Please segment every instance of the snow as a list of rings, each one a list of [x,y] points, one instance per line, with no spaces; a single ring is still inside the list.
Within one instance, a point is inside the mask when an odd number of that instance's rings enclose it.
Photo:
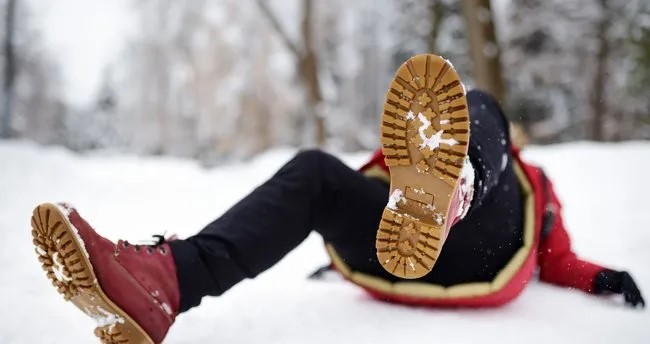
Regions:
[[[444,61],[449,65],[451,69],[455,70],[455,68],[453,64],[450,60],[443,58]]]
[[[439,225],[442,225],[444,223],[445,217],[442,213],[436,213],[435,215],[434,213],[436,223]]]
[[[78,232],[78,230],[74,224],[69,221],[68,222],[68,223],[70,227],[73,231],[72,232],[80,246],[84,255],[88,258],[89,258],[89,256],[86,248],[85,243],[81,237]],[[59,203],[61,204],[56,204],[56,207],[67,217],[69,217],[71,212],[74,207],[74,206],[71,205],[66,203]]]
[[[170,306],[166,303],[162,303],[161,306],[162,308],[168,315],[172,315],[173,313]]]
[[[113,240],[120,238],[135,240],[166,231],[175,232],[182,237],[191,235],[273,173],[295,151],[286,149],[269,152],[245,163],[204,170],[192,162],[165,158],[143,158],[102,154],[78,156],[58,148],[44,148],[25,143],[0,141],[0,233],[4,234],[0,256],[0,295],[0,343],[95,343],[93,320],[62,299],[45,276],[34,253],[29,226],[30,210],[40,202],[63,200],[73,202],[84,216],[104,235]],[[166,341],[173,343],[387,343],[430,342],[463,343],[645,343],[650,342],[650,311],[624,308],[620,297],[597,297],[532,281],[517,300],[500,309],[467,310],[414,308],[377,302],[346,281],[309,281],[305,277],[327,261],[320,237],[313,235],[275,267],[253,280],[244,281],[221,297],[205,299],[200,307],[179,316]],[[524,155],[544,166],[564,204],[564,215],[576,249],[583,257],[629,271],[645,293],[646,301],[650,296],[650,252],[646,247],[650,239],[647,196],[650,192],[650,183],[645,183],[650,162],[650,144],[642,142],[612,145],[580,143],[527,149]],[[358,167],[369,153],[345,155],[345,161]]]
[[[84,308],[84,312],[96,322],[96,327],[101,327],[109,325],[114,325],[118,323],[124,323],[124,319],[121,317],[104,309],[103,307],[99,306],[95,306],[96,311],[94,312],[89,308]]]
[[[68,282],[72,280],[71,278],[66,276],[64,272],[65,268],[61,262],[62,258],[59,257],[59,253],[55,252],[52,256],[53,265],[52,266],[52,271],[54,274],[56,279],[61,282]]]
[[[413,120],[415,117],[414,113],[412,112],[414,111],[409,111],[407,114],[406,119],[409,120]]]
[[[432,151],[439,147],[441,143],[451,146],[458,144],[458,141],[452,138],[450,139],[442,139],[443,130],[438,131],[430,137],[427,137],[425,131],[431,127],[431,123],[422,113],[418,113],[418,120],[422,123],[420,127],[418,127],[418,132],[422,142],[418,148],[423,149],[426,147]]]
[[[397,203],[399,202],[406,203],[406,199],[403,195],[403,191],[401,189],[397,188],[390,194],[387,205],[386,207],[390,209],[397,209]]]
[[[508,154],[504,153],[505,154],[502,154],[501,168],[499,169],[502,171],[504,171],[507,166],[508,160]]]
[[[47,253],[47,252],[38,246],[35,246],[36,253],[41,256],[45,256]]]
[[[464,160],[463,167],[461,170],[461,180],[464,180],[464,182],[460,184],[460,204],[458,208],[458,211],[456,216],[462,219],[465,217],[469,210],[469,206],[473,199],[474,191],[475,171],[471,162],[468,155]]]
[[[410,257],[408,257],[409,266],[410,266],[413,271],[416,271],[415,266]]]

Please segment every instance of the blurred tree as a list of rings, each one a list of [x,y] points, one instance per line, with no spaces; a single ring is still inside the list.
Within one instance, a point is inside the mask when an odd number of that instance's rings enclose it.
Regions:
[[[435,0],[430,0],[429,9],[429,14],[430,26],[428,44],[428,52],[435,53],[438,49],[438,40],[440,33],[441,24],[445,16],[449,15],[449,11],[447,6],[443,1]]]
[[[619,89],[616,95],[623,101],[613,101],[609,104],[613,112],[613,119],[616,125],[612,126],[614,130],[611,139],[618,140],[633,138],[650,139],[650,86],[650,34],[650,2],[643,0],[631,0],[623,3],[616,2],[608,4],[616,16],[611,20],[610,36],[619,37],[611,51],[615,58],[621,61],[620,66],[614,69],[614,78]]]
[[[466,24],[463,16],[463,12],[460,2],[453,0],[393,0],[397,8],[390,16],[395,41],[392,54],[394,62],[390,67],[391,72],[412,55],[426,53],[433,53],[444,57],[452,61],[455,68],[460,74],[466,85],[474,85],[474,78],[472,70],[472,63],[468,48]]]
[[[491,7],[490,0],[461,0],[464,15],[466,20],[467,36],[470,54],[473,66],[473,73],[476,87],[480,88],[487,91],[496,97],[502,104],[505,100],[505,94],[504,79],[501,68],[500,49],[496,31]]]
[[[319,75],[319,65],[313,31],[314,21],[313,4],[313,0],[302,0],[302,18],[300,28],[301,45],[295,44],[283,28],[280,22],[272,11],[265,0],[255,0],[261,12],[267,19],[286,46],[294,55],[298,63],[298,78],[301,82],[306,93],[307,107],[305,110],[310,116],[314,125],[314,136],[315,142],[318,146],[322,146],[326,143],[327,136],[326,123],[322,112],[323,100]]]
[[[5,34],[3,47],[4,63],[3,103],[2,110],[3,108],[0,130],[0,138],[9,138],[12,133],[12,121],[14,106],[14,102],[16,67],[16,60],[14,48],[15,24],[16,0],[7,0],[5,7],[5,26],[4,34]]]
[[[650,29],[650,4],[647,0],[609,1],[574,0],[569,2],[560,0],[524,0],[511,2],[504,37],[504,64],[508,66],[505,71],[509,85],[510,112],[516,114],[530,131],[534,141],[544,143],[581,139],[608,140],[650,137],[649,125],[641,119],[650,114],[650,91],[643,79],[650,69],[650,59],[643,58],[644,46],[650,43],[646,38]]]
[[[592,90],[589,95],[589,100],[591,108],[591,139],[597,141],[601,141],[605,139],[604,134],[605,117],[608,111],[607,104],[607,100],[605,97],[608,68],[608,61],[610,54],[610,39],[608,35],[610,20],[612,16],[611,11],[608,5],[609,0],[598,0],[598,5],[600,13],[600,17],[596,23],[596,37],[598,46],[595,56],[595,68],[592,86]]]
[[[312,0],[281,1],[133,0],[137,29],[119,61],[114,62],[110,76],[87,107],[70,108],[61,100],[57,66],[50,59],[32,28],[31,17],[22,14],[27,2],[14,0],[18,5],[14,54],[19,73],[15,74],[12,125],[16,137],[32,138],[44,143],[61,143],[78,150],[116,146],[139,153],[193,156],[213,163],[225,158],[246,157],[273,146],[325,144],[330,148],[352,150],[377,148],[379,117],[386,87],[396,66],[415,53],[434,52],[452,61],[468,88],[479,86],[507,98],[510,119],[522,121],[538,143],[600,137],[600,139],[650,138],[650,3],[646,0],[629,0],[624,2],[580,0],[530,0],[512,1],[462,0],[329,0],[325,3]],[[502,90],[501,72],[507,82],[507,94]],[[499,59],[506,68],[499,72]],[[2,10],[9,0],[0,0]]]
[[[11,137],[29,139],[46,144],[60,144],[65,143],[65,133],[64,124],[67,108],[62,98],[58,65],[51,60],[51,56],[44,48],[29,2],[13,0],[5,0],[2,6],[2,45],[0,56],[4,62],[0,71],[3,81],[3,85],[0,91],[0,137]]]

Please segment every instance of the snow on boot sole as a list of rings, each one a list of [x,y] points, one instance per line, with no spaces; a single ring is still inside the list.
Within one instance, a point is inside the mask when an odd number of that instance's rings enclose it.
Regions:
[[[96,321],[98,326],[93,333],[105,344],[154,344],[153,340],[146,333],[129,315],[111,301],[99,285],[82,240],[78,236],[76,229],[69,221],[64,211],[55,204],[45,203],[35,208],[31,219],[33,242],[36,252],[44,270],[58,292],[63,295],[66,301],[70,301],[81,310]]]
[[[411,58],[399,67],[387,93],[382,117],[381,134],[382,149],[391,179],[389,203],[383,212],[376,239],[377,257],[384,268],[397,277],[411,279],[422,277],[431,271],[439,255],[448,231],[456,215],[452,200],[459,183],[464,160],[467,154],[469,138],[469,115],[464,86],[450,62],[435,55],[419,55]]]

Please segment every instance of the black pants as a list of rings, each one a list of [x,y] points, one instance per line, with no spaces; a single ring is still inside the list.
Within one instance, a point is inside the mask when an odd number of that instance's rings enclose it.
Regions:
[[[375,236],[382,212],[387,202],[389,187],[383,182],[368,178],[347,166],[335,157],[315,149],[299,153],[273,176],[196,235],[185,240],[177,240],[170,243],[177,269],[181,299],[181,312],[199,304],[204,295],[220,295],[245,278],[252,278],[271,267],[299,244],[314,230],[333,246],[351,268],[390,280],[399,279],[385,272],[377,260],[375,252]],[[450,285],[466,282],[491,280],[522,244],[521,230],[522,224],[521,193],[511,166],[508,125],[499,107],[492,97],[479,91],[472,91],[467,94],[470,112],[471,136],[469,155],[476,172],[474,200],[469,214],[452,229],[433,271],[421,279],[432,283]]]

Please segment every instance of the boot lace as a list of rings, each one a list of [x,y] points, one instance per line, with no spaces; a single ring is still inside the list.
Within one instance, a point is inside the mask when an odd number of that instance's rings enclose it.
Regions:
[[[136,252],[140,252],[142,248],[146,249],[147,253],[151,255],[152,254],[157,251],[162,254],[166,256],[168,250],[163,246],[167,241],[164,235],[157,234],[152,236],[153,239],[147,240],[142,240],[137,243],[139,244],[132,244],[127,241],[122,241],[122,247],[126,249],[133,248]]]

